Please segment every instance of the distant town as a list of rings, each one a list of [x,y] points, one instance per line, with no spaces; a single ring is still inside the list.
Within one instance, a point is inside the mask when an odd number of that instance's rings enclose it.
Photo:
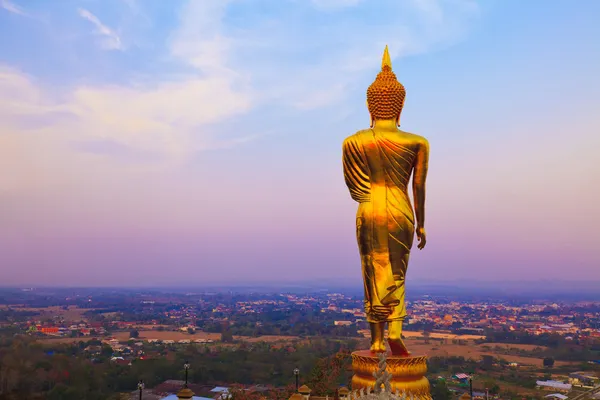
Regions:
[[[195,293],[175,294],[140,292],[96,296],[80,294],[64,297],[50,296],[43,291],[43,300],[35,296],[21,304],[0,304],[1,328],[14,328],[49,337],[76,337],[97,336],[138,327],[164,331],[179,331],[189,333],[199,330],[206,332],[220,332],[222,324],[226,323],[239,336],[286,335],[314,335],[302,322],[320,322],[319,332],[341,336],[365,336],[365,318],[361,298],[338,293],[322,294],[227,294]],[[485,336],[488,330],[528,333],[532,335],[557,334],[568,340],[587,338],[600,338],[600,303],[592,302],[508,305],[502,302],[467,303],[425,296],[426,298],[407,302],[410,314],[405,323],[405,331],[428,332],[434,335],[472,335],[472,339]],[[273,318],[295,313],[297,321],[286,324]],[[20,289],[24,293],[36,294],[36,289]],[[301,318],[302,315],[310,315],[312,319]],[[205,339],[196,339],[200,344]]]
[[[313,388],[314,396],[334,395],[337,387],[350,385],[348,367],[332,365],[331,356],[368,347],[368,329],[360,295],[319,292],[314,293],[222,292],[171,292],[166,290],[66,289],[0,289],[0,330],[2,363],[24,350],[15,349],[15,340],[30,346],[39,364],[52,363],[43,374],[33,365],[22,379],[31,381],[31,376],[40,376],[39,388],[32,384],[31,398],[46,388],[48,392],[72,390],[74,371],[84,365],[106,378],[115,375],[101,398],[137,398],[137,384],[143,379],[145,398],[161,399],[175,391],[183,378],[183,365],[189,363],[190,381],[203,396],[213,398],[223,395],[223,391],[263,392],[268,390],[283,393],[294,384],[293,369],[301,370],[301,382]],[[429,356],[429,371],[434,399],[451,397],[472,389],[475,398],[555,398],[561,400],[577,396],[594,397],[600,374],[600,302],[591,301],[544,303],[534,301],[517,304],[512,299],[463,302],[444,296],[425,295],[410,300],[408,317],[405,322],[404,335],[409,350]],[[0,395],[24,384],[6,373],[11,367],[6,365],[0,371]],[[70,357],[61,371],[55,371],[55,358],[66,354]],[[334,368],[325,375],[334,376],[330,382],[323,382],[319,369]],[[241,373],[240,368],[251,372]]]

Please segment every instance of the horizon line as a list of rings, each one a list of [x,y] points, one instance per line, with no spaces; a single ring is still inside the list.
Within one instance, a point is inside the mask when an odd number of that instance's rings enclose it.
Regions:
[[[227,282],[217,281],[198,284],[192,284],[188,282],[159,284],[149,283],[115,284],[108,285],[78,284],[45,284],[25,283],[0,285],[0,289],[21,289],[32,288],[41,289],[50,288],[54,289],[101,288],[107,289],[116,288],[159,288],[163,289],[174,288],[207,288],[214,287],[249,288],[256,287],[260,288],[269,287],[300,287],[323,288],[328,287],[345,288],[359,287],[363,284],[349,282],[311,281],[307,280],[298,282],[275,281],[263,282]],[[500,289],[507,284],[511,287],[536,285],[543,285],[549,289],[573,284],[587,286],[594,286],[600,284],[600,280],[566,280],[558,281],[550,279],[544,280],[471,280],[439,280],[435,281],[415,280],[407,283],[408,286],[415,286],[458,287],[495,286]]]

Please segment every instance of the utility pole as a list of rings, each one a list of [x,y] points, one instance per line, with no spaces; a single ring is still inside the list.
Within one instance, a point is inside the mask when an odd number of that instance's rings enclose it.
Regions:
[[[299,387],[299,376],[300,370],[297,368],[295,368],[293,372],[295,377],[296,393],[298,393]]]
[[[473,376],[472,373],[469,377],[469,384],[470,396],[471,400],[473,400],[473,389],[472,380]]]
[[[145,386],[143,382],[143,380],[140,380],[138,384],[139,396],[139,400],[142,400],[142,393]]]
[[[184,364],[185,374],[185,381],[184,388],[188,388],[188,372],[190,368],[190,365],[188,361],[187,360]]]

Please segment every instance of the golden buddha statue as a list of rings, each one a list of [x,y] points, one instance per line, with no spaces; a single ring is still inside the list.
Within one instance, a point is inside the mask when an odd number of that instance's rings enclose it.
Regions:
[[[393,355],[406,356],[410,355],[401,338],[403,321],[406,315],[405,300],[405,277],[415,232],[419,241],[418,248],[423,249],[427,241],[424,225],[425,184],[428,167],[429,145],[425,138],[398,129],[405,98],[405,89],[393,71],[387,45],[383,54],[382,69],[367,91],[367,105],[371,120],[371,129],[363,130],[345,139],[343,146],[343,159],[344,177],[352,199],[359,203],[356,219],[357,238],[364,282],[365,310],[371,329],[371,352],[386,352],[384,339],[385,323],[388,323],[388,343]],[[415,206],[414,213],[408,193],[408,186],[412,174],[412,185]]]

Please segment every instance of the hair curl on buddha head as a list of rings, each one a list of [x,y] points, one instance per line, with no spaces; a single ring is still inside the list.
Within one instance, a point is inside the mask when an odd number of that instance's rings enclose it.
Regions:
[[[367,93],[368,109],[373,119],[392,119],[399,116],[403,107],[406,94],[404,86],[398,81],[396,76],[392,70],[391,62],[387,45],[383,54],[382,69],[374,81],[368,88]]]

